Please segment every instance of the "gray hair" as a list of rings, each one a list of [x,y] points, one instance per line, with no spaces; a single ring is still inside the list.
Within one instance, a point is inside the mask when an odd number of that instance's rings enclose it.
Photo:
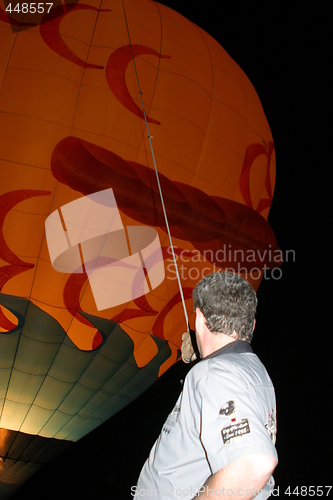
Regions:
[[[217,272],[206,276],[198,283],[193,292],[194,308],[199,308],[204,316],[207,328],[214,334],[222,333],[228,335],[232,335],[234,331],[238,334],[238,339],[251,342],[253,335],[253,328],[257,305],[257,297],[255,292],[249,283],[238,275],[234,273],[226,272]]]

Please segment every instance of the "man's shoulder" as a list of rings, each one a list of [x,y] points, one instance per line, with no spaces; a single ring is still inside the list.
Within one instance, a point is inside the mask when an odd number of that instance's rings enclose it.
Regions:
[[[193,381],[197,382],[202,379],[207,377],[212,374],[212,372],[216,370],[221,371],[229,371],[232,366],[240,361],[240,355],[238,354],[234,355],[230,354],[225,354],[217,356],[204,358],[198,361],[191,369],[187,376]],[[253,352],[249,354],[253,356]]]
[[[252,352],[246,352],[242,353],[227,353],[217,356],[205,358],[199,361],[190,371],[188,375],[191,382],[195,385],[200,381],[207,378],[213,378],[217,377],[222,378],[236,377],[241,378],[252,384],[266,384],[271,385],[271,381],[269,376],[265,367],[256,354]]]

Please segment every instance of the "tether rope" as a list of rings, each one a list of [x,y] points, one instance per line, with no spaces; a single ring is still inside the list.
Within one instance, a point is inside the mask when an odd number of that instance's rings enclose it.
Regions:
[[[176,272],[177,279],[185,317],[187,328],[189,331],[189,324],[188,317],[186,309],[184,296],[181,283],[177,264],[170,230],[161,187],[157,168],[152,143],[152,136],[150,135],[148,123],[146,114],[137,70],[132,45],[128,23],[125,9],[124,0],[122,0],[123,7],[125,20],[133,63],[138,87],[145,122],[150,146],[157,182],[160,197],[169,240],[171,250]]]

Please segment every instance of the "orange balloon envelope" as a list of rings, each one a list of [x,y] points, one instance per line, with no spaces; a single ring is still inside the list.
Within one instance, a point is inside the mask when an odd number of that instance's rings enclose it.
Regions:
[[[109,0],[55,5],[38,16],[30,12],[21,25],[1,2],[0,19],[0,146],[0,496],[9,497],[35,470],[67,446],[100,425],[142,393],[180,358],[181,335],[187,327],[155,169],[155,159],[190,326],[194,327],[192,291],[201,277],[216,270],[232,269],[246,277],[256,289],[266,269],[281,265],[281,253],[267,219],[275,185],[275,155],[271,133],[257,94],[245,74],[214,39],[171,9],[150,0]]]

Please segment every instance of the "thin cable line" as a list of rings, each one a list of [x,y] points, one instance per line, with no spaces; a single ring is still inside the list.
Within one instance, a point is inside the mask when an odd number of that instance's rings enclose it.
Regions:
[[[164,216],[171,249],[176,272],[177,279],[185,317],[187,328],[189,328],[189,324],[182,287],[181,283],[177,264],[170,230],[161,187],[157,168],[152,144],[152,136],[150,135],[147,118],[146,114],[138,75],[135,61],[129,29],[126,13],[125,9],[124,0],[122,0],[125,20],[129,41],[136,78],[143,112],[148,136],[152,157],[154,167],[159,191]]]

